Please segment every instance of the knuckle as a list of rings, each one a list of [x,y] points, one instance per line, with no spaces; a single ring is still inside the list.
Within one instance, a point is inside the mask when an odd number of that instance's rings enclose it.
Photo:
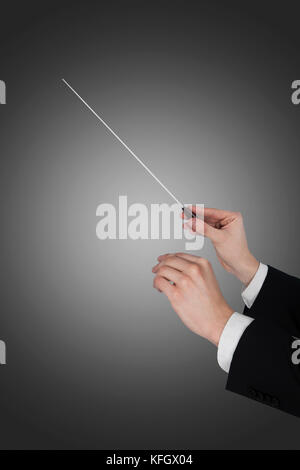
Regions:
[[[201,267],[205,269],[208,269],[206,268],[210,267],[210,263],[207,259],[203,258],[201,258],[200,263]]]
[[[161,266],[158,271],[158,274],[161,276],[163,276],[167,274],[168,268],[165,266]]]
[[[188,276],[184,275],[183,275],[180,281],[180,283],[182,287],[182,288],[186,288],[189,287],[190,283],[190,278]]]
[[[161,271],[161,269],[163,269],[166,265],[167,264],[163,261],[161,261],[158,266],[157,269],[156,273],[157,271],[157,273]]]
[[[196,264],[192,264],[189,268],[189,271],[192,276],[197,276],[201,274],[201,270],[200,266]]]

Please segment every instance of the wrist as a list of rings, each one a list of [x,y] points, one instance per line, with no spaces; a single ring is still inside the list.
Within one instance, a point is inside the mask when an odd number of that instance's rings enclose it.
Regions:
[[[208,339],[216,346],[218,347],[219,342],[223,331],[229,319],[232,315],[234,311],[231,307],[226,304],[220,309],[215,321],[214,327],[210,336]]]
[[[243,285],[247,287],[250,283],[251,281],[254,277],[259,267],[259,262],[250,252],[245,258],[245,259],[241,261],[239,268],[235,273],[236,277],[240,280]]]

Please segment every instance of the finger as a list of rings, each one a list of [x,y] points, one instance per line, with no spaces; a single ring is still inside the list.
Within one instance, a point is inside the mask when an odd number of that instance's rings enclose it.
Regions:
[[[185,271],[189,265],[190,263],[191,262],[187,260],[177,256],[178,255],[173,255],[168,257],[160,263],[162,263],[162,265],[171,267],[181,272]]]
[[[186,253],[176,253],[176,256],[186,260],[190,262],[191,263],[195,263],[201,266],[209,265],[209,261],[206,259],[202,257],[193,255]]]
[[[193,218],[184,223],[184,228],[189,230],[193,233],[198,233],[196,234],[202,235],[212,240],[213,242],[218,240],[220,236],[220,230],[217,229],[208,224],[202,220],[194,218]]]
[[[160,276],[156,276],[154,279],[153,283],[153,287],[162,292],[167,296],[170,301],[175,291],[175,286],[171,285],[169,281]]]
[[[208,208],[193,206],[189,206],[190,210],[191,210],[197,214],[197,218],[203,220],[207,224],[217,229],[221,229],[222,228],[241,216],[240,212],[235,212],[223,210],[212,208]],[[191,219],[195,221],[195,218]]]
[[[175,255],[179,258],[184,259],[190,262],[194,262],[193,263],[197,262],[197,261],[202,259],[202,257],[182,252],[179,252]]]
[[[204,206],[202,206],[192,205],[187,207],[192,210],[196,215],[205,218],[203,219],[209,218],[213,218],[217,220],[220,220],[231,215],[235,214],[234,212],[220,209],[203,207]]]
[[[157,275],[163,277],[169,281],[174,282],[172,283],[178,284],[180,281],[182,277],[182,273],[176,269],[173,268],[165,265],[160,265],[162,266],[159,266],[156,272]]]
[[[166,254],[165,254],[158,256],[157,260],[161,262],[162,261],[166,259],[168,257],[172,255],[168,253]]]

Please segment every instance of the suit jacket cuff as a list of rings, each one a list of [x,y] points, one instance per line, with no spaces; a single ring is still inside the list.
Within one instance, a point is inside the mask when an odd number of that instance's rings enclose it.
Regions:
[[[229,319],[225,326],[220,338],[218,348],[217,358],[219,365],[224,371],[228,373],[230,369],[231,362],[236,348],[245,330],[250,324],[254,320],[249,317],[236,312],[235,311]]]
[[[234,354],[231,365],[226,388],[231,391],[253,399],[295,415],[300,417],[300,373],[299,366],[294,364],[292,360],[293,348],[293,337],[289,333],[279,326],[261,316],[250,324],[245,333],[241,338]],[[296,327],[293,333],[297,336],[300,330]]]
[[[243,290],[242,295],[243,300],[246,306],[250,309],[252,306],[262,287],[268,273],[268,266],[261,263],[260,263],[259,267],[254,277],[248,286]]]

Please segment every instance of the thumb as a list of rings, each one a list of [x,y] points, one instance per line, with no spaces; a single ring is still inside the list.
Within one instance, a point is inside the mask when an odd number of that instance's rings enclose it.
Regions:
[[[192,233],[196,232],[197,234],[202,235],[210,239],[213,243],[218,241],[220,237],[221,234],[219,229],[214,228],[205,222],[205,221],[198,218],[190,218],[188,221],[183,224],[184,228],[189,229]]]

